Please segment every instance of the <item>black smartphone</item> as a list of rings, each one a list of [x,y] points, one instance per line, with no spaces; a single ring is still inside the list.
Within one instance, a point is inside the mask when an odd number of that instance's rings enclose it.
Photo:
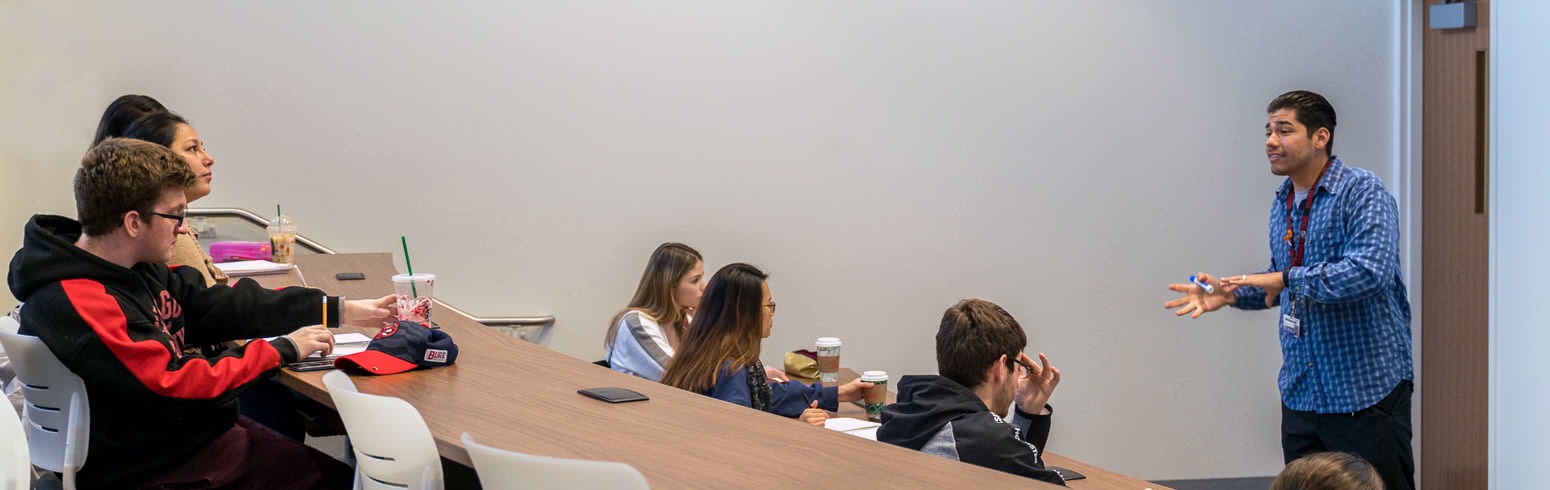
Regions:
[[[322,359],[320,360],[306,360],[289,364],[288,367],[294,371],[303,372],[325,370],[334,369],[334,359]]]
[[[603,387],[578,390],[578,393],[592,398],[612,403],[619,403],[637,401],[642,401],[650,399],[646,395],[627,389],[615,387]]]
[[[1063,479],[1068,481],[1086,479],[1085,475],[1070,469],[1055,466],[1051,466],[1048,468],[1059,474]]]
[[[342,281],[355,280],[364,280],[365,276],[362,272],[342,272],[336,274],[336,280]]]

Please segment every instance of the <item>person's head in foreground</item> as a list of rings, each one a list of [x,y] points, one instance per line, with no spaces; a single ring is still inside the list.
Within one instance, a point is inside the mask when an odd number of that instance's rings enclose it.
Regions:
[[[1323,452],[1309,455],[1289,463],[1272,483],[1271,490],[1381,490],[1385,488],[1379,474],[1368,462],[1353,454],[1340,452]]]
[[[149,142],[122,138],[109,138],[86,153],[74,181],[77,212],[84,234],[92,247],[113,249],[109,256],[121,256],[131,264],[145,262],[165,263],[170,257],[178,234],[186,232],[183,216],[187,202],[185,191],[197,178],[181,157],[166,147]]]

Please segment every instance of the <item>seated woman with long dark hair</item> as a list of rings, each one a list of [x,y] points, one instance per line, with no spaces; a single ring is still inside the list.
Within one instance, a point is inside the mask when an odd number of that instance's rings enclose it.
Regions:
[[[838,402],[858,400],[871,384],[856,380],[838,387],[824,387],[817,383],[810,385],[792,381],[769,382],[759,357],[762,340],[771,334],[775,306],[766,280],[767,274],[752,265],[736,263],[721,268],[710,280],[696,315],[662,377],[662,383],[786,417],[799,417],[817,401],[816,407],[831,411],[838,411]]]
[[[152,142],[169,148],[182,157],[198,178],[193,186],[186,189],[185,194],[189,204],[210,194],[212,189],[214,159],[206,150],[200,135],[186,119],[169,111],[156,111],[141,116],[126,128],[122,136]],[[169,266],[190,267],[200,272],[207,285],[226,284],[230,278],[217,267],[199,243],[197,234],[192,231],[177,235],[172,257],[168,262]]]

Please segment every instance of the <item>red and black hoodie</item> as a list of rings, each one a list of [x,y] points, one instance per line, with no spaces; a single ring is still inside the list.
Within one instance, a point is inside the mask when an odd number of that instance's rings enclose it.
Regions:
[[[190,268],[169,269],[165,264],[140,263],[126,270],[74,245],[81,233],[80,223],[66,217],[36,215],[26,225],[23,245],[10,264],[8,285],[21,302],[21,333],[38,336],[67,367],[85,381],[90,408],[88,456],[77,476],[80,488],[127,488],[152,475],[181,463],[233,427],[238,417],[237,395],[255,381],[272,375],[280,366],[297,360],[297,351],[289,339],[257,340],[210,357],[183,346],[283,335],[323,320],[324,293],[308,288],[265,289],[252,280],[237,281],[235,285],[206,287],[201,273]],[[337,298],[328,298],[330,324],[339,319]]]

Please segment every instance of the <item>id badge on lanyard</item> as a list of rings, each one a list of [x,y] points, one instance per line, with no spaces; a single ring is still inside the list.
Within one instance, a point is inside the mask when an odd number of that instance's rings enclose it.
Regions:
[[[1307,196],[1302,204],[1301,224],[1299,233],[1294,233],[1293,224],[1293,211],[1295,207],[1295,194],[1288,194],[1286,206],[1287,216],[1287,225],[1285,239],[1289,247],[1290,261],[1290,267],[1301,266],[1304,262],[1304,255],[1313,203],[1317,193],[1317,184],[1333,164],[1333,159],[1327,161],[1315,182],[1314,187],[1309,188]],[[1300,337],[1301,332],[1300,321],[1296,315],[1298,296],[1293,292],[1287,292],[1288,304],[1284,307],[1281,319],[1281,330],[1295,337]]]
[[[1289,301],[1281,318],[1281,325],[1282,331],[1291,335],[1291,336],[1300,338],[1301,329],[1300,328],[1300,321],[1296,315],[1296,309],[1297,301],[1294,296]]]

